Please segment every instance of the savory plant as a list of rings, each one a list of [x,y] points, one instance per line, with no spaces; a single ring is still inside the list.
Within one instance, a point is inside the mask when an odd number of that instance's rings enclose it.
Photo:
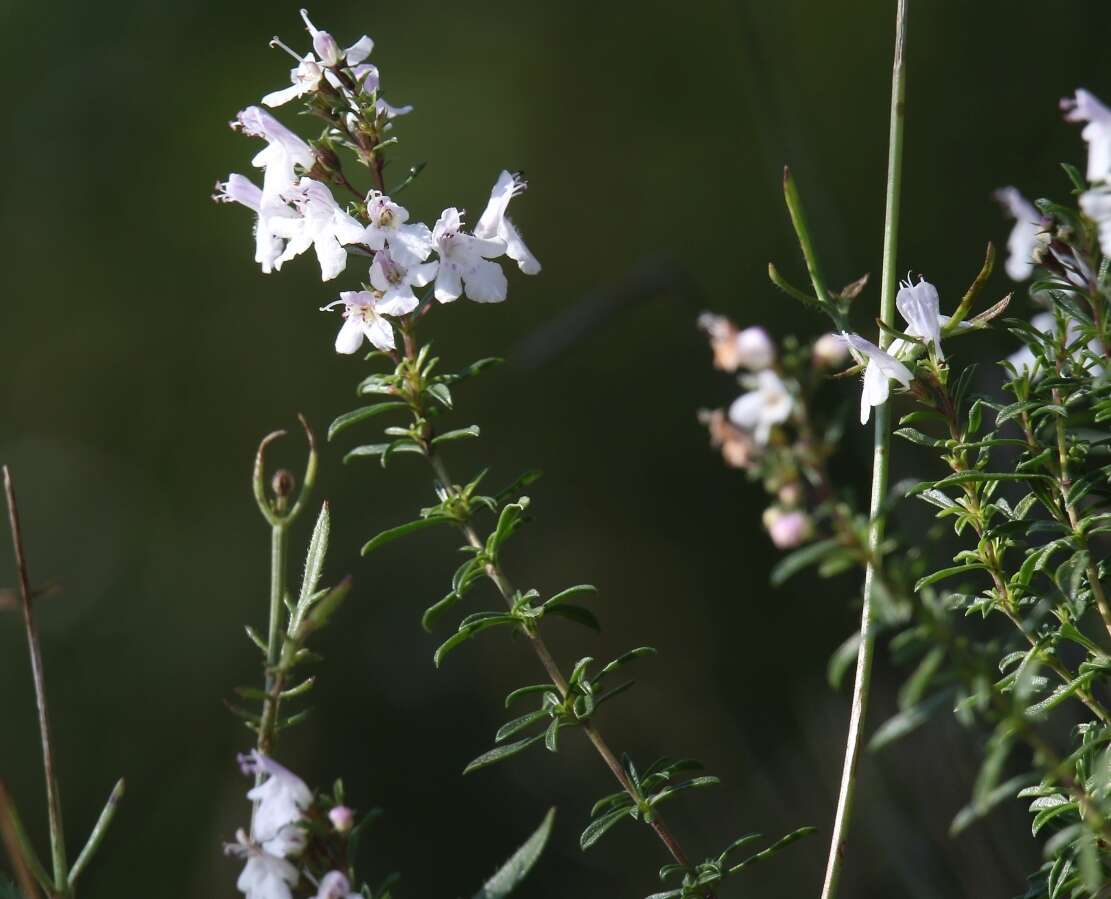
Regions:
[[[760,326],[739,328],[727,318],[706,313],[699,322],[710,338],[715,366],[740,376],[748,390],[727,409],[699,413],[726,462],[759,480],[774,498],[763,519],[774,546],[793,550],[773,570],[774,583],[808,570],[826,578],[858,566],[864,573],[861,629],[832,654],[829,673],[835,685],[855,659],[856,676],[843,779],[823,895],[835,895],[843,866],[876,634],[886,630],[897,659],[916,664],[900,694],[901,712],[876,730],[870,743],[876,749],[914,730],[940,709],[951,708],[963,724],[987,726],[983,763],[970,804],[953,819],[955,833],[1005,799],[1029,798],[1033,835],[1043,841],[1046,862],[1032,877],[1027,896],[1103,896],[1108,872],[1111,719],[1102,696],[1108,684],[1111,612],[1106,593],[1107,533],[1111,528],[1111,380],[1108,376],[1111,227],[1111,111],[1084,89],[1061,103],[1069,121],[1084,121],[1089,153],[1086,177],[1069,164],[1064,167],[1079,207],[1041,199],[1032,205],[1012,186],[995,194],[1015,223],[1008,241],[1007,275],[1028,285],[1031,302],[1042,310],[1029,321],[1002,318],[1011,296],[973,314],[995,262],[992,246],[972,285],[946,315],[937,289],[923,278],[895,282],[904,87],[905,2],[900,4],[892,103],[892,135],[879,333],[875,343],[851,329],[867,277],[836,293],[827,289],[794,180],[785,172],[784,195],[810,277],[812,292],[795,288],[771,265],[771,282],[831,320],[834,330],[808,342],[787,337],[779,347]],[[840,445],[844,424],[820,394],[861,373],[860,422],[875,418],[872,500],[867,513],[856,507],[851,486],[834,482],[827,464]],[[957,552],[949,562],[939,533],[931,543],[883,526],[906,496],[928,502],[953,529]],[[963,364],[952,341],[1002,326],[1023,345],[1001,363],[1003,385],[976,362]],[[891,434],[930,450],[939,468],[930,478],[888,487]],[[891,426],[892,393],[915,406]]]

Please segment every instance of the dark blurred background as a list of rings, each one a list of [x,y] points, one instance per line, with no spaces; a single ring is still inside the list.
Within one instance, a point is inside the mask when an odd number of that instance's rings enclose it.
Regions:
[[[589,580],[600,587],[601,638],[554,623],[550,638],[563,661],[653,643],[661,656],[640,666],[638,687],[601,717],[611,741],[646,764],[658,753],[697,755],[725,786],[675,803],[669,817],[693,854],[708,856],[742,833],[817,824],[824,832],[726,891],[731,895],[816,895],[834,803],[848,704],[825,684],[826,658],[856,626],[857,584],[765,586],[775,553],[758,524],[764,495],[709,450],[694,410],[730,401],[738,388],[713,370],[693,319],[706,306],[781,333],[813,334],[822,324],[766,283],[769,259],[798,283],[806,280],[779,197],[782,164],[796,170],[831,282],[879,273],[893,2],[602,2],[442,4],[416,0],[406,4],[317,3],[311,14],[345,44],[371,33],[387,97],[418,109],[399,124],[395,172],[420,159],[430,164],[404,202],[427,222],[450,203],[478,211],[501,167],[525,169],[531,185],[515,216],[545,268],[540,278],[511,277],[511,301],[491,308],[462,301],[432,316],[428,329],[448,365],[508,353],[512,363],[457,391],[458,425],[481,423],[484,439],[453,452],[458,473],[492,464],[494,483],[536,466],[535,521],[512,549],[508,566],[521,584],[547,590]],[[260,673],[242,625],[264,625],[269,537],[250,496],[248,474],[257,439],[303,411],[318,430],[347,408],[366,364],[331,352],[338,318],[315,311],[355,274],[323,286],[309,254],[268,278],[253,264],[249,213],[209,202],[213,181],[248,167],[257,146],[226,128],[235,111],[283,84],[291,61],[265,44],[272,33],[307,49],[295,4],[166,2],[16,3],[1,8],[8,76],[0,400],[0,457],[18,476],[33,580],[65,585],[39,607],[69,840],[75,853],[117,775],[127,776],[128,795],[82,896],[233,897],[238,866],[219,852],[247,812],[234,756],[250,739],[221,701]],[[355,575],[355,594],[324,641],[315,719],[286,738],[281,757],[316,786],[343,775],[355,805],[386,808],[364,859],[375,876],[402,871],[401,897],[467,896],[555,802],[560,807],[555,840],[522,897],[638,897],[654,891],[663,852],[646,828],[624,824],[585,855],[576,844],[593,800],[613,787],[580,737],[464,778],[461,767],[490,745],[507,690],[538,678],[534,659],[515,641],[484,637],[434,670],[419,611],[446,591],[456,538],[433,531],[360,560],[357,549],[371,533],[408,519],[431,498],[427,473],[411,459],[341,466],[342,447],[326,448],[319,494],[335,503],[331,576]],[[1105,2],[911,2],[906,176],[899,268],[924,271],[952,304],[977,270],[985,242],[1008,233],[989,192],[1011,182],[1033,196],[1068,190],[1056,163],[1084,158],[1076,127],[1062,123],[1055,103],[1078,85],[1111,95]],[[1039,859],[1023,810],[1013,806],[952,842],[947,823],[967,798],[978,761],[972,740],[943,723],[865,763],[845,896],[1012,897]],[[45,853],[41,771],[25,645],[16,615],[0,617],[0,769]],[[623,296],[630,279],[646,289],[561,348],[543,328],[583,300],[600,309]],[[872,725],[892,711],[899,677],[882,655]],[[854,428],[843,471],[864,481],[868,435]],[[292,436],[276,455],[300,466],[302,446]],[[1,551],[0,586],[15,580],[8,549]]]

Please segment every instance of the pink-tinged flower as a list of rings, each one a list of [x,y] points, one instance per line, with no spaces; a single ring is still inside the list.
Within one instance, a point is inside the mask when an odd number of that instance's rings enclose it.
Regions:
[[[278,219],[271,224],[275,233],[287,239],[286,247],[277,261],[278,265],[303,253],[311,246],[315,249],[321,269],[322,280],[331,280],[346,268],[347,253],[343,245],[359,242],[363,238],[364,227],[337,204],[328,187],[319,181],[305,177],[294,187],[289,188],[283,195],[299,213],[298,217]]]
[[[763,515],[763,523],[774,545],[780,549],[790,549],[798,546],[810,539],[813,535],[813,527],[811,519],[806,513],[799,511],[784,511],[776,506],[770,506]]]
[[[434,244],[440,258],[440,263],[435,284],[435,298],[441,302],[453,301],[465,293],[468,298],[478,302],[501,302],[507,298],[507,279],[500,266],[490,260],[505,253],[505,243],[499,239],[480,238],[463,232],[460,212],[453,207],[444,210],[432,231]]]
[[[1061,99],[1061,107],[1066,113],[1065,118],[1072,122],[1087,122],[1080,135],[1088,144],[1087,180],[1091,182],[1111,180],[1111,110],[1092,94],[1084,89],[1078,89],[1074,97]]]
[[[994,197],[1015,222],[1008,239],[1008,257],[1005,263],[1005,269],[1011,280],[1024,281],[1033,273],[1035,254],[1042,229],[1042,217],[1036,208],[1012,185],[995,191]]]
[[[225,845],[225,853],[247,859],[245,865],[237,881],[237,888],[249,899],[292,899],[292,887],[296,886],[299,876],[297,869],[283,857],[269,853],[256,843],[249,840],[242,829],[237,834],[237,843]]]
[[[367,196],[366,205],[369,222],[360,240],[373,250],[389,249],[392,257],[400,264],[408,266],[427,260],[433,249],[433,236],[428,226],[422,223],[408,224],[409,212],[381,192],[371,191]]]
[[[338,44],[329,32],[316,28],[310,20],[306,9],[301,9],[300,14],[312,39],[314,50],[325,65],[333,67],[343,63],[350,67],[363,63],[373,50],[374,41],[364,34],[355,44],[345,50],[341,51]]]
[[[247,793],[247,798],[256,803],[252,826],[252,840],[270,854],[282,858],[301,851],[305,844],[305,831],[298,825],[312,801],[312,793],[300,778],[261,752],[255,750],[238,758],[243,773],[265,778]]]
[[[355,815],[352,809],[344,805],[338,805],[329,810],[328,815],[330,821],[335,830],[340,833],[346,833],[350,831],[354,825]]]
[[[786,386],[778,375],[770,369],[764,369],[753,377],[745,379],[745,383],[755,388],[743,394],[733,402],[728,411],[729,420],[738,427],[752,434],[757,445],[766,446],[774,426],[787,420],[794,406],[794,401]]]
[[[337,300],[321,308],[321,311],[327,311],[339,305],[343,306],[343,323],[335,341],[336,353],[351,354],[358,352],[365,338],[379,350],[393,350],[396,346],[392,324],[384,316],[406,314],[416,307],[418,301],[414,295],[410,301],[396,298],[388,302],[384,300],[382,294],[376,291],[343,291]]]
[[[420,263],[410,266],[402,266],[393,259],[390,250],[382,250],[376,253],[369,274],[371,286],[382,295],[378,303],[379,311],[384,314],[397,315],[406,314],[416,307],[418,301],[413,288],[427,286],[435,277],[439,263],[435,261]]]
[[[869,341],[858,335],[842,332],[841,337],[850,349],[864,357],[866,364],[863,381],[860,410],[860,424],[865,424],[869,421],[871,407],[882,405],[887,400],[889,395],[889,381],[894,378],[906,388],[913,379],[913,374],[903,363]]]
[[[766,331],[757,325],[740,330],[726,317],[704,311],[697,319],[698,326],[709,336],[716,369],[733,372],[742,366],[754,371],[770,367],[776,360],[776,346]]]
[[[492,190],[487,206],[475,226],[474,233],[476,237],[488,239],[498,239],[505,244],[505,253],[516,262],[523,273],[533,275],[539,273],[541,265],[525,244],[516,228],[506,215],[509,201],[526,190],[527,184],[521,173],[512,173],[502,170]]]
[[[362,894],[353,892],[345,875],[339,871],[330,871],[321,879],[315,899],[362,899]]]

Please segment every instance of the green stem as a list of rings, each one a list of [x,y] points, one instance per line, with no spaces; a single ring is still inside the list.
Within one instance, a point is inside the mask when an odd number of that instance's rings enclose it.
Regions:
[[[60,795],[58,788],[49,722],[42,657],[32,606],[32,594],[28,573],[14,484],[9,468],[4,466],[3,471],[14,555],[18,574],[19,590],[28,645],[38,716],[46,787],[54,886],[58,896],[67,897],[72,895],[69,887]]]
[[[282,641],[281,637],[282,613],[286,589],[286,576],[289,520],[279,514],[271,527],[271,567],[269,617],[265,682],[266,698],[259,728],[257,747],[260,752],[270,754],[278,713],[279,697],[274,689],[276,680],[280,675],[278,670],[281,657]]]
[[[857,767],[863,740],[863,725],[869,696],[875,641],[873,606],[877,580],[875,564],[883,538],[883,522],[881,511],[888,485],[891,419],[890,404],[886,402],[876,410],[873,450],[872,488],[870,507],[869,547],[873,557],[866,568],[861,619],[861,636],[841,784],[821,899],[833,899],[836,895],[844,860],[855,791]],[[902,172],[903,140],[905,114],[905,53],[908,0],[898,0],[890,111],[889,143],[880,319],[887,325],[894,324],[897,242]],[[885,348],[891,339],[881,330],[878,344]]]

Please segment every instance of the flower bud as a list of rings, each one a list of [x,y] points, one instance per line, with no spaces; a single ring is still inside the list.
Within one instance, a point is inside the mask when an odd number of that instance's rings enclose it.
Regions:
[[[323,64],[330,67],[334,67],[340,63],[343,57],[341,49],[331,34],[325,31],[319,30],[312,36],[313,49]]]
[[[796,480],[783,484],[777,492],[778,500],[784,507],[791,508],[799,506],[802,502],[804,498],[804,492],[801,483]]]
[[[769,368],[776,360],[776,347],[766,330],[758,326],[752,326],[742,330],[736,335],[737,357],[740,364],[753,371],[758,371]]]
[[[771,506],[763,513],[763,523],[774,545],[780,549],[790,549],[799,546],[811,537],[813,533],[812,522],[808,515],[800,511],[792,511],[784,512],[779,506]]]
[[[817,339],[813,347],[813,364],[819,368],[839,368],[848,361],[849,351],[847,345],[836,333],[826,333]]]
[[[287,469],[279,469],[273,476],[271,484],[272,491],[278,499],[286,499],[291,495],[294,489],[296,482],[294,475]]]
[[[354,822],[354,813],[352,809],[343,805],[338,805],[329,810],[328,816],[335,830],[340,833],[347,833],[352,829]]]

